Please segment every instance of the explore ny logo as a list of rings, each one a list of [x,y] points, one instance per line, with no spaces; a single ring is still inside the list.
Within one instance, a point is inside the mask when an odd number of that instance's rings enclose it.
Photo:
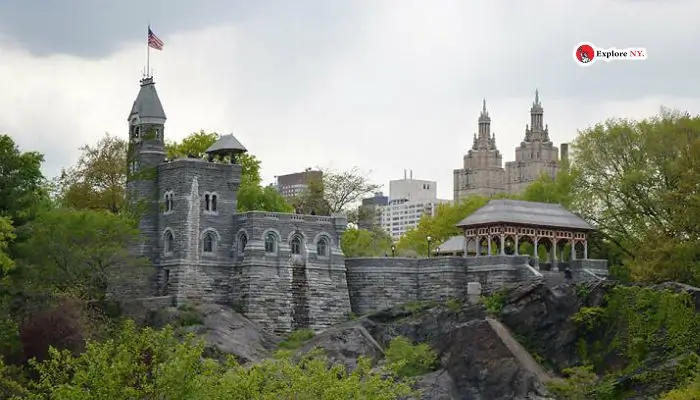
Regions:
[[[576,45],[573,52],[574,60],[581,66],[589,66],[600,60],[608,62],[618,60],[647,60],[647,52],[645,48],[627,48],[623,49],[611,48],[605,48],[597,47],[589,42],[583,42]]]

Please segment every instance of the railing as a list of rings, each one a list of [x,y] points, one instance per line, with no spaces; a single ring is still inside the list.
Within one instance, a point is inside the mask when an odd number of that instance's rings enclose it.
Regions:
[[[235,220],[242,221],[249,219],[271,219],[283,221],[292,221],[326,223],[332,223],[337,219],[345,217],[340,216],[323,216],[299,214],[287,213],[256,211],[248,211],[250,212],[239,213],[234,216]]]

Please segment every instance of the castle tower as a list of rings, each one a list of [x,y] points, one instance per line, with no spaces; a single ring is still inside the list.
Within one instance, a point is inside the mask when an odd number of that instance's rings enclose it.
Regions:
[[[164,147],[164,128],[166,117],[152,77],[146,77],[141,80],[139,92],[128,117],[129,129],[129,139],[127,157],[128,170],[127,179],[127,198],[130,204],[141,216],[139,227],[144,241],[138,247],[138,254],[149,258],[155,262],[159,237],[158,226],[159,201],[158,184],[158,166],[163,163],[166,155]]]
[[[472,195],[476,195],[489,197],[503,192],[504,171],[502,167],[502,157],[496,146],[495,133],[491,133],[491,119],[486,107],[486,102],[484,98],[481,113],[478,120],[478,133],[475,133],[472,147],[463,158],[463,168],[454,170],[454,199],[457,200]]]
[[[539,178],[542,174],[546,174],[554,178],[559,168],[559,161],[558,148],[554,146],[549,137],[548,127],[544,122],[543,118],[544,110],[540,101],[539,91],[536,90],[534,100],[530,110],[530,125],[525,127],[525,136],[523,141],[515,151],[515,161],[506,163],[506,189],[508,193],[515,194],[522,193],[529,184]]]

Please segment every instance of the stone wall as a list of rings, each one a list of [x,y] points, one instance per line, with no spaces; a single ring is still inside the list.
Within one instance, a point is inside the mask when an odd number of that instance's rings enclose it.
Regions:
[[[346,218],[262,212],[249,212],[236,215],[234,219],[236,234],[234,253],[235,264],[231,278],[232,295],[231,300],[235,308],[243,312],[251,320],[276,333],[287,333],[294,329],[306,328],[321,330],[346,319],[350,312],[350,305],[343,254],[339,246],[339,237],[346,224]],[[301,243],[300,254],[292,254],[292,240],[297,237]],[[265,239],[271,236],[275,239],[273,251],[266,250]],[[322,240],[327,244],[325,253],[318,245]]]
[[[357,316],[410,301],[443,300],[449,297],[466,297],[467,282],[480,282],[484,292],[488,293],[521,280],[536,278],[531,269],[526,267],[528,256],[491,256],[487,257],[385,258],[349,258],[345,260],[347,272],[347,282],[352,310]]]

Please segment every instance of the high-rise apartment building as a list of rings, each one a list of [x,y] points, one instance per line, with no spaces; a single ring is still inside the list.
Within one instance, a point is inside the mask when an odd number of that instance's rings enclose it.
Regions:
[[[390,181],[390,191],[387,205],[379,207],[379,218],[381,227],[390,234],[393,239],[398,239],[409,230],[416,227],[423,216],[433,216],[439,204],[450,202],[446,200],[437,199],[437,182],[433,181],[413,179],[412,170],[409,177],[404,171],[404,179]]]
[[[323,173],[319,170],[314,170],[308,168],[302,172],[299,172],[285,175],[277,176],[277,189],[286,200],[290,200],[304,193],[304,192],[308,187],[308,183],[314,180],[319,181],[323,179]]]

